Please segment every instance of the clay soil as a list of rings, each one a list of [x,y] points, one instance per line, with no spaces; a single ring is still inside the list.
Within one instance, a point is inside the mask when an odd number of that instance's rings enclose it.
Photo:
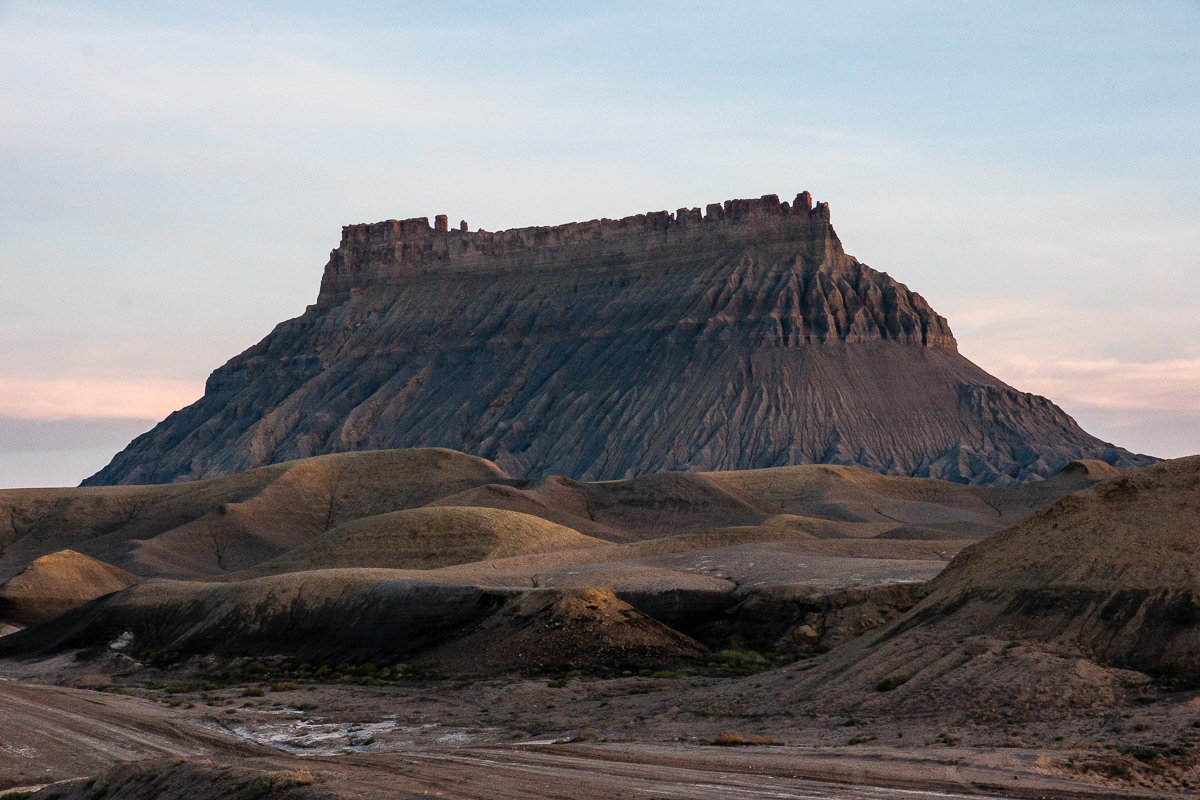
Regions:
[[[793,700],[770,704],[759,695],[807,672],[809,663],[766,669],[718,665],[686,673],[599,676],[521,675],[474,681],[418,675],[388,682],[366,679],[353,668],[337,679],[275,681],[276,674],[248,680],[246,666],[199,659],[173,671],[138,667],[122,656],[87,657],[68,653],[39,663],[4,662],[0,691],[0,792],[46,785],[35,797],[95,797],[96,787],[118,797],[248,797],[649,798],[800,797],[865,798],[969,795],[1028,797],[1183,796],[1200,786],[1200,760],[1191,754],[1200,737],[1200,692],[1172,691],[1150,684],[1077,708],[1051,703],[1011,707],[989,716],[934,703],[923,713],[880,710],[860,717],[842,712],[879,698],[823,699],[819,707]]]

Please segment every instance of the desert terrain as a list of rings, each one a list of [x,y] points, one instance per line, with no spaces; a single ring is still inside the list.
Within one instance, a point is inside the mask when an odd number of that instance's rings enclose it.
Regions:
[[[438,448],[328,455],[190,483],[0,492],[5,528],[0,595],[0,718],[17,722],[0,730],[0,790],[48,797],[819,797],[970,796],[1055,797],[1178,796],[1200,784],[1200,706],[1195,575],[1200,459],[1179,459],[1128,472],[1100,462],[1075,462],[1048,480],[1008,487],[979,487],[822,464],[719,473],[663,473],[621,481],[515,478],[482,459]]]
[[[347,226],[326,267],[317,303],[212,374],[200,401],[170,415],[78,488],[0,490],[0,792],[0,799],[226,797],[696,798],[700,797],[1153,796],[1192,792],[1200,783],[1200,648],[1197,573],[1200,460],[1161,462],[1095,439],[1049,399],[1016,391],[961,356],[947,322],[916,292],[844,253],[824,205],[803,192],[790,204],[775,196],[554,227],[472,233],[423,218]]]

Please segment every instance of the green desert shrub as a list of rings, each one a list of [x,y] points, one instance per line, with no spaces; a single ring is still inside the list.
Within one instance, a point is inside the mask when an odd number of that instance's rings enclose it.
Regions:
[[[897,673],[883,679],[877,683],[875,689],[880,692],[887,692],[895,689],[909,681],[910,675],[903,673]]]
[[[241,796],[241,800],[262,800],[278,790],[284,790],[300,786],[316,784],[325,782],[322,777],[307,770],[284,770],[263,773],[254,778]]]
[[[719,746],[758,746],[775,745],[779,743],[776,740],[757,735],[747,738],[735,733],[722,733],[713,739],[712,744]]]

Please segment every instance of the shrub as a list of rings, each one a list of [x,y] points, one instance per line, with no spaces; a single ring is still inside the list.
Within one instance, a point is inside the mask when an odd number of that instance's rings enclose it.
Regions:
[[[1148,723],[1142,722],[1137,722],[1133,727],[1135,731],[1142,732],[1147,731],[1150,727]]]
[[[262,697],[264,693],[261,687],[254,686],[244,688],[241,694],[242,697]]]
[[[947,745],[952,747],[956,745],[957,741],[953,736],[943,730],[938,736],[937,739]]]
[[[293,691],[298,688],[296,683],[287,681],[273,683],[270,690],[273,692],[280,692]],[[260,695],[261,697],[261,690]]]
[[[0,800],[24,800],[33,796],[34,792],[30,791],[16,790],[18,791],[11,791],[0,794]]]
[[[275,791],[325,782],[322,777],[306,770],[286,770],[262,773],[253,780],[242,795],[240,800],[261,800]]]
[[[869,742],[875,740],[876,736],[855,736],[850,738],[847,742],[848,745],[855,745]]]
[[[910,675],[903,673],[897,673],[883,679],[877,683],[875,689],[879,692],[887,692],[895,689],[909,681]]]
[[[165,687],[165,691],[169,694],[178,694],[190,692],[195,688],[189,684],[172,684]]]
[[[546,684],[548,688],[563,688],[567,686],[567,682],[565,678],[557,678],[549,681]]]
[[[756,735],[747,739],[737,734],[731,733],[720,733],[712,742],[713,745],[722,746],[757,746],[774,745],[778,744],[777,740],[766,738],[760,735]]]

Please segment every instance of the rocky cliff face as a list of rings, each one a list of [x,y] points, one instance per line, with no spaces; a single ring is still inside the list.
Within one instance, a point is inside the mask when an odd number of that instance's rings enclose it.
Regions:
[[[1047,477],[1074,458],[1092,458],[1127,467],[1152,461],[1094,439],[1049,400],[1015,391],[959,355],[947,322],[906,286],[846,255],[829,221],[829,209],[803,193],[790,204],[773,195],[692,209],[492,233],[450,229],[444,216],[348,226],[326,268],[317,303],[212,374],[204,397],[139,438],[85,484],[169,482],[224,474],[298,457],[361,449],[442,446],[489,458],[514,475],[606,479],[674,469],[719,470],[811,463],[857,464],[889,474],[926,476],[1000,485]]]

